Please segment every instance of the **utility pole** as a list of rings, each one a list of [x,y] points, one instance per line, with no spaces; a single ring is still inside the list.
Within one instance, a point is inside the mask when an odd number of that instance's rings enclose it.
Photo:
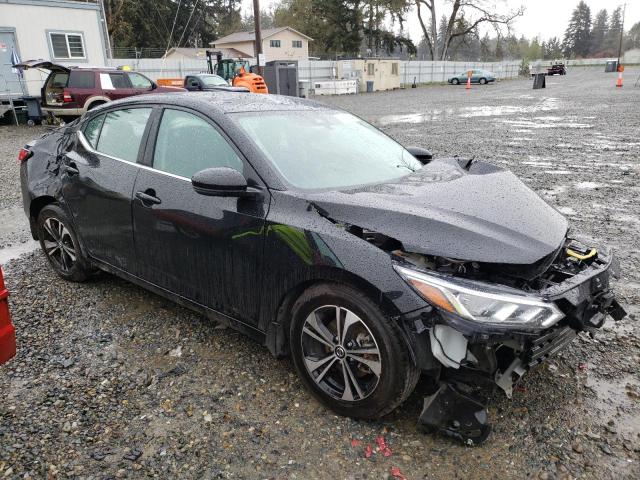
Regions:
[[[626,3],[624,3],[623,8],[622,16],[621,29],[619,43],[618,57],[617,62],[617,66],[621,65],[620,64],[620,60],[622,47],[624,32],[624,23],[626,8]],[[258,0],[253,0],[256,1]]]
[[[260,11],[259,0],[253,0],[254,27],[255,29],[255,40],[254,49],[258,66],[258,72],[260,76],[263,76],[263,67],[260,62],[260,57],[263,52],[262,47],[261,25],[260,18]]]

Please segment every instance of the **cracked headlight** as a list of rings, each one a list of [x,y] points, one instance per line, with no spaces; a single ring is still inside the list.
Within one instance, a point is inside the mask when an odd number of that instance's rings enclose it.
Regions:
[[[453,281],[435,275],[431,275],[394,264],[394,268],[406,282],[414,288],[416,292],[432,305],[440,309],[457,315],[463,318],[481,323],[507,327],[546,328],[554,324],[565,316],[562,312],[554,303],[545,301],[541,297],[503,293],[487,284],[483,285],[476,282],[467,282],[458,284]]]

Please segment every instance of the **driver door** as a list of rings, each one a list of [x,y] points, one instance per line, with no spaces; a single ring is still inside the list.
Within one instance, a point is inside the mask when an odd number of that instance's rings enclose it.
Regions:
[[[194,111],[173,107],[164,109],[158,125],[148,144],[153,146],[144,156],[149,167],[141,169],[135,181],[132,210],[135,245],[139,276],[147,281],[197,303],[231,316],[251,325],[257,324],[262,276],[263,228],[270,198],[267,190],[251,167],[217,126],[207,118]],[[251,197],[208,196],[196,193],[189,179],[204,168],[229,167],[240,171],[250,185],[260,189],[261,193]]]

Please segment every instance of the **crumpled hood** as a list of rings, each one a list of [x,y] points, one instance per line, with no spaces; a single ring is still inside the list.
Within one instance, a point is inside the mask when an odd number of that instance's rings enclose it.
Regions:
[[[510,172],[484,162],[474,162],[469,170],[463,169],[457,159],[433,160],[419,171],[393,182],[349,190],[300,194],[315,205],[322,214],[339,223],[348,223],[395,238],[402,243],[406,251],[480,262],[510,264],[531,264],[557,250],[566,236],[568,224],[565,218]]]

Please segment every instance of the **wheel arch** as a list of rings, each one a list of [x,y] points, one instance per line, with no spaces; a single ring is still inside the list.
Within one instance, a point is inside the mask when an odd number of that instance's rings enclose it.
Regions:
[[[55,197],[48,195],[42,195],[31,200],[29,207],[29,221],[31,233],[34,240],[38,240],[37,229],[37,220],[40,213],[43,208],[48,205],[57,202]]]
[[[85,102],[83,110],[85,111],[85,112],[90,110],[93,106],[96,106],[96,104],[102,104],[107,103],[111,101],[108,97],[102,96],[94,96],[89,98],[85,101]]]
[[[266,346],[273,355],[279,358],[290,355],[288,342],[292,308],[297,299],[312,286],[325,283],[349,286],[363,293],[378,305],[386,316],[391,317],[401,314],[392,301],[379,289],[365,279],[346,270],[330,269],[323,272],[315,278],[304,280],[289,289],[280,299],[274,320],[270,321],[267,327],[266,338]]]

